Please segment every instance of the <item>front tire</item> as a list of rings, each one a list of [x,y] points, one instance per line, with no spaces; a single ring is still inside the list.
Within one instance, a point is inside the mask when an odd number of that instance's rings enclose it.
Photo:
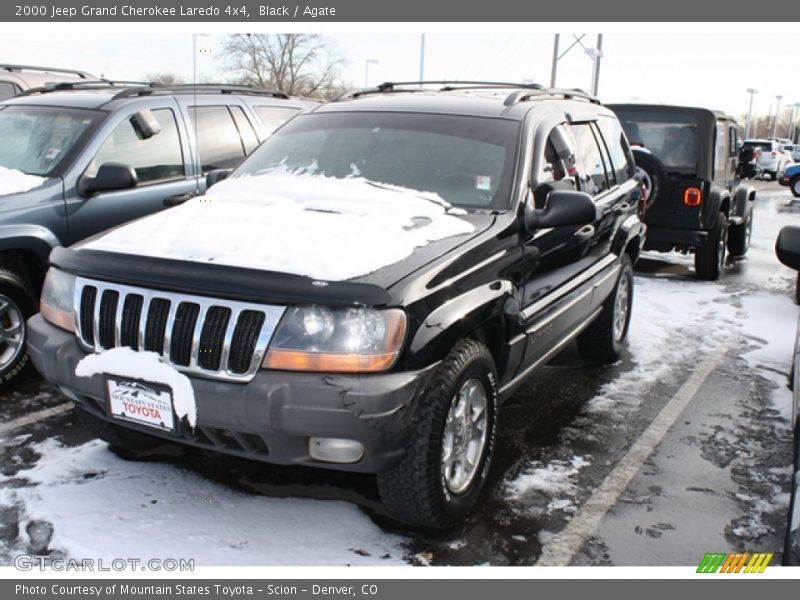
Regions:
[[[727,235],[728,229],[726,216],[722,213],[719,213],[710,233],[706,245],[696,250],[695,255],[695,269],[698,277],[705,280],[714,281],[719,279],[724,269],[725,252],[727,243]]]
[[[620,273],[615,288],[603,304],[602,312],[588,328],[578,336],[577,341],[579,350],[584,357],[607,363],[612,363],[618,360],[623,349],[629,326],[631,316],[633,299],[633,270],[631,260],[627,255],[623,255]]]
[[[730,227],[728,241],[728,250],[731,256],[740,257],[745,255],[749,249],[752,234],[753,218],[753,210],[750,209],[743,224]]]
[[[27,350],[27,320],[35,313],[37,308],[34,296],[24,281],[14,272],[0,268],[0,389],[6,389],[12,387],[22,374],[30,370],[31,366]]]
[[[790,181],[790,189],[794,197],[800,197],[800,175],[795,175]]]
[[[419,399],[412,425],[413,436],[402,460],[391,469],[377,476],[379,494],[388,514],[394,519],[417,529],[438,531],[453,525],[465,516],[477,501],[487,478],[495,443],[497,402],[498,397],[496,369],[491,355],[485,345],[473,340],[462,340],[454,346],[435,374],[432,387]]]

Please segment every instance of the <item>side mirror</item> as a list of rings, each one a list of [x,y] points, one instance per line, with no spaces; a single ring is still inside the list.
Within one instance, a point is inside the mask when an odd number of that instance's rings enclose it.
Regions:
[[[207,173],[205,181],[206,181],[206,189],[223,180],[227,178],[231,173],[233,169],[216,169]]]
[[[781,230],[776,241],[776,255],[781,263],[795,270],[800,270],[800,227],[796,226],[784,226]]]
[[[553,190],[547,197],[545,209],[536,209],[528,203],[525,210],[525,225],[530,230],[571,225],[584,225],[592,223],[597,220],[597,208],[592,198],[588,193],[572,190]]]
[[[130,119],[131,124],[137,136],[141,140],[147,140],[160,133],[161,127],[157,119],[149,109],[146,109],[133,114]]]
[[[127,164],[109,162],[103,164],[99,167],[95,176],[82,176],[78,183],[78,190],[80,194],[87,197],[99,192],[121,190],[136,187],[138,180],[135,170]]]

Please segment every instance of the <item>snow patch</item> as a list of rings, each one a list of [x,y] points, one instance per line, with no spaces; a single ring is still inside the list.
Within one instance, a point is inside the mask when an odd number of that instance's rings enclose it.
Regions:
[[[549,499],[546,509],[547,512],[558,511],[575,512],[574,498],[578,491],[577,478],[580,469],[591,464],[588,456],[574,456],[570,461],[554,460],[544,466],[537,462],[513,480],[507,483],[508,495],[514,500],[522,500],[531,495],[542,495]]]
[[[207,195],[111,231],[83,247],[88,249],[244,267],[302,275],[321,280],[340,281],[364,275],[400,261],[412,254],[414,249],[445,238],[472,233],[475,227],[454,215],[464,212],[453,208],[438,195],[374,183],[361,178],[341,179],[308,175],[273,174],[239,177],[224,181],[210,189]]]
[[[20,171],[4,167],[0,167],[0,196],[10,194],[25,192],[40,186],[46,181],[46,178],[27,174]]]
[[[172,391],[174,409],[179,418],[185,418],[193,428],[196,424],[197,411],[193,389],[189,379],[170,365],[163,363],[158,353],[145,351],[135,351],[127,347],[118,347],[96,354],[91,354],[83,358],[76,366],[75,374],[80,377],[91,377],[97,374],[108,374],[138,379],[168,386]]]
[[[37,520],[52,523],[54,531],[50,549],[72,559],[93,558],[110,563],[124,547],[125,556],[146,560],[169,557],[195,559],[197,566],[318,565],[404,565],[404,537],[382,532],[360,509],[349,502],[270,497],[240,491],[175,466],[154,462],[129,462],[116,457],[100,440],[70,448],[51,439],[33,448],[42,456],[34,467],[16,475],[30,484],[13,490],[14,498],[5,499],[0,490],[0,503],[10,500],[25,507],[21,523]],[[0,476],[0,481],[7,482],[12,478]]]

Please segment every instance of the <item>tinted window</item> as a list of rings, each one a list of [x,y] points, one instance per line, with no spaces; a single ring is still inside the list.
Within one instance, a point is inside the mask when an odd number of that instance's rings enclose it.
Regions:
[[[445,115],[364,112],[359,113],[315,114],[298,116],[265,140],[237,172],[237,176],[275,173],[309,174],[340,178],[363,178],[376,183],[389,184],[420,191],[437,193],[448,202],[465,206],[507,208],[519,136],[519,123],[509,120]]]
[[[605,117],[600,117],[597,122],[599,128],[609,154],[614,175],[617,183],[622,183],[632,177],[633,170],[633,166],[629,159],[629,148],[620,124],[616,119]]]
[[[57,169],[73,149],[80,146],[79,141],[88,131],[90,127],[101,118],[101,114],[93,111],[50,107],[13,105],[0,107],[0,166],[21,171],[32,175],[47,176]]]
[[[718,122],[716,126],[715,162],[715,170],[720,174],[724,173],[726,167],[729,150],[728,141],[726,138],[726,128],[723,124]]]
[[[599,194],[609,188],[602,154],[590,124],[573,124],[572,130],[577,143],[577,148],[581,186],[583,190],[593,195]]]
[[[258,145],[259,141],[253,127],[242,108],[238,106],[231,106],[230,108],[241,137],[245,150],[246,154],[250,154]]]
[[[298,109],[294,108],[263,106],[255,106],[254,109],[264,125],[265,131],[268,134],[274,131],[290,118],[298,113]]]
[[[13,83],[0,81],[0,101],[5,100],[14,96],[18,94],[21,90]]]
[[[627,136],[633,145],[643,145],[664,163],[668,170],[694,173],[697,167],[698,154],[697,147],[698,128],[695,119],[688,114],[657,111],[634,111],[618,110],[617,113]]]
[[[223,106],[190,107],[190,117],[192,121],[198,146],[199,157],[203,173],[216,169],[235,167],[245,157],[245,152],[241,137],[231,114],[227,107]]]
[[[140,184],[179,178],[185,175],[183,155],[174,113],[168,109],[160,109],[151,111],[162,129],[157,134],[147,139],[141,139],[129,118],[125,120],[117,126],[98,151],[87,173],[94,174],[99,166],[108,162],[118,162],[131,166],[136,172]]]

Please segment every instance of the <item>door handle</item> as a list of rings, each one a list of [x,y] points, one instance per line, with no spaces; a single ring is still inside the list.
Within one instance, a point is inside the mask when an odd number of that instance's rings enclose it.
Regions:
[[[166,207],[171,207],[179,205],[189,200],[196,195],[192,193],[183,193],[170,196],[163,199],[163,205]]]

